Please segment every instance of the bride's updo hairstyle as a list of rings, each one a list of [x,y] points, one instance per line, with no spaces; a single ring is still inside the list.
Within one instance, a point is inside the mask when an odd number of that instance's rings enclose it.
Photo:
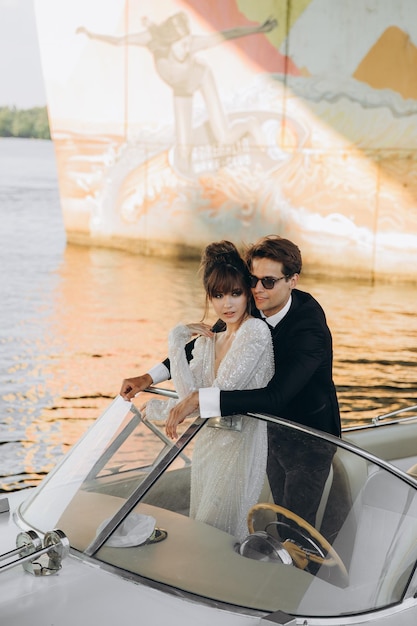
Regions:
[[[245,293],[248,299],[248,310],[250,309],[251,293],[248,268],[234,244],[224,239],[223,241],[212,243],[208,245],[202,255],[200,267],[200,271],[203,277],[203,283],[206,294],[206,313],[208,306],[208,301],[212,299],[218,293],[227,294],[240,289]]]

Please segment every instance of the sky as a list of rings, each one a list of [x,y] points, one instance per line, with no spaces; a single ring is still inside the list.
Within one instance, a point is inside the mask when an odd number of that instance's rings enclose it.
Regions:
[[[0,0],[0,106],[14,106],[19,109],[25,109],[46,105],[46,97],[42,73],[36,28],[33,0]]]

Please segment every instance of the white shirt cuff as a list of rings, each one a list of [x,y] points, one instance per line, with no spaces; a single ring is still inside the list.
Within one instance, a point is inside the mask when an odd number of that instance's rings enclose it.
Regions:
[[[170,376],[170,373],[167,367],[163,363],[159,363],[151,368],[147,373],[150,375],[155,385],[162,382],[169,380]]]
[[[199,396],[200,416],[203,418],[208,418],[220,416],[220,389],[216,387],[212,388],[199,388]]]

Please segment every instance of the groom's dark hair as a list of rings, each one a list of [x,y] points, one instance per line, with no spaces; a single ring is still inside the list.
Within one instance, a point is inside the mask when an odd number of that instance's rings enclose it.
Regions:
[[[295,274],[300,274],[302,267],[302,260],[301,253],[297,245],[289,240],[276,235],[269,235],[263,237],[254,244],[253,244],[246,249],[245,259],[251,271],[253,259],[258,258],[266,258],[283,264],[283,273],[287,278]]]

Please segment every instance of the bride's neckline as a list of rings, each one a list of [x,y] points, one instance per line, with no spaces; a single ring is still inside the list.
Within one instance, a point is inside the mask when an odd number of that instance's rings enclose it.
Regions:
[[[216,376],[218,371],[218,370],[223,360],[226,356],[230,349],[234,341],[239,330],[240,330],[247,320],[251,318],[251,316],[247,316],[241,323],[236,330],[231,332],[228,336],[226,335],[227,331],[220,332],[215,334],[213,345],[214,355],[214,372]]]

